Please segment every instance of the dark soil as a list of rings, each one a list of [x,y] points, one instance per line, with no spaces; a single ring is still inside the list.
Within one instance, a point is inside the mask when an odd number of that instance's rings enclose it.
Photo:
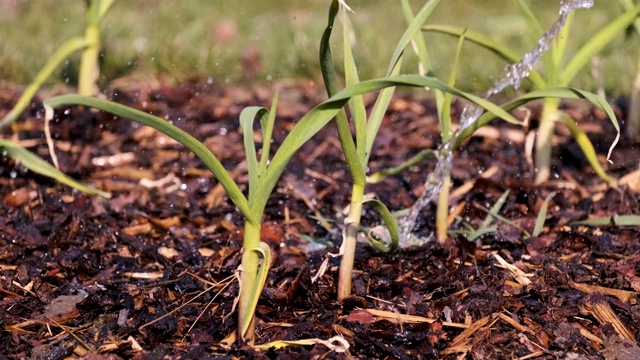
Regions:
[[[589,227],[572,224],[590,217],[640,213],[640,176],[636,176],[640,152],[638,143],[624,137],[612,156],[607,172],[619,178],[631,174],[613,188],[596,177],[567,131],[559,126],[555,137],[553,179],[540,186],[532,185],[532,168],[526,161],[523,130],[496,122],[466,142],[454,159],[451,230],[479,227],[491,207],[506,190],[511,191],[499,214],[531,233],[545,197],[554,192],[541,236],[525,239],[521,230],[499,221],[496,230],[470,243],[463,235],[452,235],[443,246],[435,242],[387,255],[377,253],[364,243],[359,245],[354,275],[353,296],[340,304],[335,299],[338,259],[332,259],[327,273],[316,282],[310,282],[328,252],[337,253],[344,207],[349,203],[350,180],[332,124],[302,149],[285,172],[266,209],[262,237],[272,248],[274,263],[257,309],[257,343],[343,336],[350,346],[346,352],[337,352],[320,343],[260,351],[235,343],[236,317],[232,306],[239,287],[234,275],[239,264],[243,221],[213,177],[194,156],[158,132],[112,116],[75,108],[60,111],[52,128],[61,169],[77,179],[113,193],[112,199],[93,198],[34,174],[6,156],[0,163],[0,359],[157,359],[258,358],[281,359],[516,359],[638,359],[640,323],[638,261],[640,257],[639,227],[608,226]],[[247,179],[237,115],[247,105],[269,106],[275,86],[234,87],[194,82],[168,87],[123,81],[105,91],[107,97],[166,118],[204,142],[217,155],[244,190]],[[434,103],[428,97],[398,95],[378,135],[371,171],[395,166],[421,150],[437,146],[439,139]],[[395,211],[413,204],[436,161],[429,159],[407,171],[367,189]],[[323,99],[315,85],[281,83],[275,146],[303,113]],[[616,133],[601,112],[578,102],[565,105],[591,138],[602,160]],[[42,157],[50,159],[44,138],[41,107],[37,102],[2,136],[18,140]],[[424,209],[416,234],[427,237],[434,229],[434,207]],[[5,114],[20,92],[7,84],[0,90],[0,115]],[[379,221],[373,209],[367,209],[362,223],[370,227]],[[531,121],[534,129],[540,105],[533,104]]]

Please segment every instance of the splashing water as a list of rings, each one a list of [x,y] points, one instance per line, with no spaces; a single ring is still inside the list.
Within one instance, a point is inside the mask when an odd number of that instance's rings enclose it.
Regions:
[[[475,103],[466,107],[460,116],[460,126],[450,139],[438,148],[438,161],[434,170],[429,175],[424,185],[425,190],[410,209],[408,215],[401,219],[399,224],[401,232],[400,239],[400,245],[404,247],[423,244],[431,240],[432,235],[425,239],[414,237],[412,233],[421,210],[438,196],[445,181],[452,169],[453,147],[461,133],[474,124],[483,113],[483,109]],[[591,8],[594,4],[594,0],[561,0],[560,6],[559,17],[549,30],[543,34],[535,47],[523,56],[521,60],[514,64],[507,65],[501,75],[490,89],[480,96],[486,99],[510,86],[518,88],[522,80],[527,77],[545,52],[550,48],[552,43],[566,23],[567,17],[571,11],[582,8]]]

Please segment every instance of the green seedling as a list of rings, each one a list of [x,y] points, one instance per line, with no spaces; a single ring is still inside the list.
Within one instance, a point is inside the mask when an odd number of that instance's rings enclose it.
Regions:
[[[448,233],[449,196],[451,183],[450,175],[446,173],[440,193],[438,195],[436,215],[436,238],[438,242],[443,243],[446,241]],[[433,93],[436,103],[437,112],[440,129],[440,134],[443,142],[449,142],[453,134],[452,127],[451,107],[453,98],[451,93],[443,92],[437,89],[433,89]],[[414,51],[417,55],[419,60],[419,73],[424,74],[429,72],[431,68],[431,62],[424,38],[421,34],[416,34],[414,38]],[[461,51],[464,43],[464,33],[459,38],[452,69],[449,77],[448,84],[453,87],[456,81]],[[409,22],[415,17],[407,0],[403,0],[402,4],[406,20]]]
[[[612,216],[600,217],[587,220],[577,221],[571,223],[571,225],[575,225],[592,226],[596,227],[601,226],[633,226],[635,227],[640,226],[640,215],[614,215]]]
[[[478,229],[474,229],[470,224],[462,224],[466,227],[463,230],[451,231],[451,235],[462,234],[470,241],[474,241],[483,236],[497,231],[498,229],[494,222],[496,220],[506,224],[521,231],[523,239],[539,236],[543,229],[550,200],[556,195],[556,191],[552,193],[545,198],[536,219],[533,231],[530,233],[512,221],[500,215],[499,213],[506,201],[510,190],[506,190],[500,197],[492,207],[489,210],[482,208],[488,213]]]
[[[543,59],[545,70],[544,76],[535,70],[531,71],[529,78],[535,88],[544,89],[567,87],[594,56],[610,43],[632,23],[640,13],[640,5],[637,5],[615,19],[591,37],[571,58],[567,58],[566,50],[573,13],[569,14],[566,24],[552,45],[550,51],[544,54]],[[559,107],[560,102],[558,98],[545,98],[536,141],[535,167],[536,171],[536,184],[547,180],[550,175],[551,163],[551,142],[554,126],[561,119]],[[479,33],[452,26],[429,25],[422,28],[426,31],[458,36],[465,34],[465,39],[481,46],[493,52],[508,62],[516,62],[519,58],[515,51],[504,45],[496,42]],[[533,38],[537,41],[543,34],[542,26],[525,0],[514,0],[527,23]],[[606,174],[596,157],[588,154],[589,150],[584,147],[585,141],[581,141],[581,146],[587,159],[594,170],[602,179],[610,183],[615,181]],[[619,126],[615,117],[609,117],[619,133]],[[609,156],[617,141],[617,137],[609,152]]]
[[[82,50],[79,74],[78,90],[79,94],[88,96],[93,95],[99,73],[98,59],[100,43],[100,23],[115,0],[87,0],[87,25],[85,31],[84,37],[74,37],[68,40],[62,45],[58,49],[48,60],[25,90],[11,111],[0,120],[0,129],[16,121],[30,103],[36,93],[44,83],[56,69],[73,54]]]
[[[98,190],[92,187],[79,183],[36,155],[31,152],[16,142],[9,140],[0,139],[0,153],[4,156],[8,156],[18,161],[29,170],[40,175],[51,178],[61,183],[81,191],[90,195],[99,196],[109,198],[110,194],[106,192]]]
[[[337,297],[340,301],[349,296],[351,292],[351,284],[357,234],[360,230],[361,215],[363,208],[366,183],[366,171],[369,158],[372,152],[373,144],[383,118],[393,95],[395,88],[391,86],[380,92],[369,116],[368,116],[361,96],[352,97],[348,103],[355,134],[354,142],[346,112],[340,111],[336,117],[336,124],[344,155],[353,177],[351,200],[348,214],[344,222],[343,243],[340,251],[341,259]],[[352,30],[348,14],[349,10],[338,1],[334,0],[330,8],[328,25],[323,35],[320,47],[320,60],[323,78],[327,92],[331,96],[337,93],[336,72],[329,44],[330,38],[339,9],[341,8],[342,33],[345,82],[347,90],[366,83],[359,80],[357,66],[352,52],[351,43]],[[440,0],[431,0],[426,3],[411,22],[397,45],[386,74],[388,80],[400,72],[404,50],[419,32],[420,28],[438,4]],[[390,245],[383,245],[379,239],[370,239],[376,249],[385,252],[394,250],[398,245],[399,236],[396,222],[385,205],[380,202],[374,202],[375,206],[389,230]],[[437,82],[436,89],[468,99],[491,111],[495,111],[495,106],[487,101],[455,89],[450,85]],[[501,112],[498,116],[517,122],[515,118],[505,112]],[[425,79],[430,78],[425,76],[405,76],[406,79]],[[405,85],[417,86],[417,82]]]
[[[223,187],[232,201],[245,218],[242,261],[240,267],[240,277],[241,283],[238,309],[239,339],[253,343],[255,337],[254,330],[254,315],[257,302],[265,281],[270,263],[270,249],[260,241],[260,230],[261,220],[267,201],[286,165],[297,150],[337,115],[351,98],[369,93],[399,86],[424,87],[438,88],[481,104],[501,118],[510,118],[509,114],[496,105],[450,87],[435,78],[411,75],[398,75],[353,84],[311,110],[301,118],[269,161],[269,146],[275,118],[275,107],[277,96],[274,100],[271,111],[262,108],[252,107],[245,109],[241,114],[240,120],[244,135],[244,142],[249,172],[249,196],[245,196],[220,162],[205,146],[190,135],[160,118],[132,108],[112,102],[95,98],[77,95],[64,95],[48,99],[44,103],[47,115],[52,116],[54,109],[62,106],[79,105],[97,109],[147,125],[167,135],[186,147],[202,160]],[[256,117],[260,119],[263,137],[262,155],[259,161],[257,158],[251,124]],[[390,216],[380,209],[384,220],[390,221]],[[380,203],[373,202],[375,207],[380,208]],[[357,202],[361,209],[362,202]]]
[[[32,82],[25,90],[13,108],[0,121],[0,129],[11,124],[17,120],[29,104],[41,86],[61,64],[76,52],[82,50],[79,79],[78,85],[80,94],[91,95],[93,94],[99,70],[98,61],[100,30],[100,22],[115,0],[87,0],[87,26],[84,37],[74,37],[65,42],[48,60]],[[59,170],[38,157],[17,143],[9,140],[0,140],[0,149],[32,171],[51,178],[59,182],[91,195],[98,195],[109,198],[109,194],[81,184],[66,175]]]

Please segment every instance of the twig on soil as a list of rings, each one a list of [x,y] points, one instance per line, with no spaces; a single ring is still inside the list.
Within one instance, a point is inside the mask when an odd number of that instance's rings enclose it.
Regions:
[[[75,339],[76,341],[93,354],[96,354],[96,350],[83,340],[67,327],[59,323],[52,319],[48,318],[46,319],[51,322],[65,332]]]
[[[196,318],[193,323],[188,329],[186,332],[185,336],[190,332],[202,316],[208,310],[211,305],[218,297],[222,292],[223,290],[233,283],[232,277],[233,278],[236,276],[231,276],[226,279],[229,279],[218,291],[207,304],[204,308]],[[216,284],[217,285],[212,285],[212,287],[218,285]]]
[[[457,353],[461,353],[466,354],[472,347],[469,343],[470,337],[475,333],[486,325],[490,321],[491,316],[486,316],[473,323],[453,340],[449,346],[449,347],[442,351],[440,355],[447,355]],[[494,321],[489,327],[496,321],[495,319]]]
[[[497,266],[501,267],[509,271],[516,281],[522,285],[527,286],[531,284],[529,277],[533,276],[533,274],[529,274],[525,273],[514,265],[510,264],[499,255],[495,252],[493,255],[499,263]]]
[[[220,282],[210,286],[196,295],[188,301],[167,313],[139,327],[139,331],[146,327],[155,323],[171,315],[185,306],[191,303],[208,292],[224,283],[222,290],[234,281],[235,274],[224,279]]]
[[[601,293],[595,292],[594,293],[587,295],[582,301],[580,308],[581,313],[593,316],[600,324],[609,323],[611,324],[618,335],[623,339],[629,340],[634,343],[636,342],[635,336],[622,322],[612,309],[604,296]]]
[[[569,285],[575,289],[580,291],[586,294],[599,293],[607,295],[613,296],[626,303],[635,304],[637,301],[637,292],[621,290],[594,285],[572,282],[574,281],[570,281]]]

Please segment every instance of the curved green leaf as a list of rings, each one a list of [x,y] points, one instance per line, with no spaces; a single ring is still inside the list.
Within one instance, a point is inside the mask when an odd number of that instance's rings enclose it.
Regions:
[[[319,54],[320,58],[321,71],[327,94],[331,97],[338,92],[338,88],[336,72],[330,48],[330,39],[331,35],[339,8],[339,1],[333,0],[329,9],[328,24],[321,39]],[[364,167],[360,162],[356,145],[352,137],[351,132],[346,114],[341,108],[335,115],[337,128],[340,141],[346,161],[351,171],[354,182],[359,183],[363,183],[366,181]]]
[[[249,177],[249,203],[253,198],[259,182],[260,170],[256,152],[253,134],[253,124],[255,119],[259,117],[261,124],[270,115],[266,108],[254,106],[243,108],[239,118],[241,127],[243,134],[243,140],[247,165]]]
[[[620,130],[616,115],[610,105],[604,100],[592,93],[577,89],[565,87],[559,88],[551,88],[532,91],[500,106],[506,111],[511,111],[531,101],[540,99],[549,98],[585,99],[605,112],[616,129],[618,134],[609,151],[609,155],[617,143],[620,135]],[[485,113],[470,127],[466,129],[461,133],[456,142],[455,147],[457,147],[476,130],[497,117],[492,113]]]
[[[542,36],[544,32],[542,26],[528,4],[525,0],[515,0],[517,6],[521,15],[525,20],[527,24],[530,31],[529,35],[531,35],[533,41],[538,41]]]
[[[367,177],[367,183],[373,184],[382,181],[388,177],[400,173],[413,166],[419,163],[424,159],[429,158],[436,157],[438,153],[435,149],[422,149],[419,153],[415,155],[405,162],[395,167],[386,169],[376,172],[371,175]]]
[[[81,37],[75,37],[70,39],[57,49],[55,53],[49,58],[43,67],[38,73],[34,79],[29,85],[18,100],[16,104],[13,108],[0,122],[0,128],[7,126],[17,120],[24,110],[27,107],[38,90],[42,85],[60,65],[64,61],[75,52],[87,46],[87,41]]]
[[[574,120],[563,112],[560,112],[561,116],[560,117],[561,121],[568,127],[571,133],[580,147],[583,153],[597,175],[604,180],[609,183],[615,182],[615,179],[607,175],[605,171],[601,166],[597,159],[597,155],[591,142],[585,132],[576,124]]]
[[[422,28],[424,31],[440,33],[448,35],[460,37],[464,32],[466,40],[481,46],[490,51],[509,63],[515,63],[520,60],[520,56],[515,51],[504,45],[495,41],[488,37],[480,33],[465,29],[460,27],[443,25],[427,25]],[[537,71],[534,68],[530,73],[529,78],[537,88],[543,88],[547,86],[545,81]]]
[[[570,223],[570,225],[598,226],[640,226],[640,215],[612,215],[614,216],[600,217],[587,220],[577,221]]]
[[[561,75],[561,85],[568,85],[577,75],[591,60],[595,56],[617,36],[633,23],[640,14],[640,3],[630,11],[626,12],[615,19],[597,33],[585,44],[578,51],[564,68]]]
[[[313,109],[303,116],[286,138],[272,159],[265,178],[260,183],[261,190],[257,191],[257,195],[252,207],[256,212],[263,209],[270,193],[275,186],[287,163],[297,150],[341,111],[348,99],[354,96],[376,91],[393,86],[428,87],[438,89],[442,91],[449,92],[475,103],[511,123],[520,124],[518,120],[498,106],[477,96],[453,88],[434,77],[413,75],[399,75],[378,79],[365,81],[346,88]]]
[[[268,245],[264,242],[260,242],[257,248],[249,249],[247,250],[258,253],[262,258],[262,262],[259,268],[256,280],[254,284],[242,284],[245,286],[253,286],[250,290],[250,294],[246,311],[247,314],[251,314],[251,316],[244,316],[244,321],[240,326],[240,335],[245,336],[253,318],[258,301],[266,280],[271,263],[271,251]]]
[[[349,167],[356,166],[361,167],[364,173],[366,154],[365,144],[367,143],[367,116],[363,96],[359,95],[351,98],[348,103],[352,121],[355,127],[356,147],[356,158],[360,161],[356,164],[348,163]],[[351,47],[351,37],[353,30],[348,15],[348,9],[342,9],[343,44],[344,70],[346,87],[360,82],[358,71]],[[344,156],[349,159],[355,157],[353,156]]]
[[[264,176],[269,162],[270,154],[270,149],[273,131],[275,124],[275,120],[279,95],[279,91],[276,91],[271,105],[271,109],[267,118],[262,118],[260,122],[262,131],[262,152],[260,160],[260,177]]]
[[[371,234],[368,234],[369,239],[373,247],[382,252],[391,252],[397,249],[399,242],[399,230],[398,223],[384,203],[376,199],[365,200],[364,203],[371,203],[382,218],[389,233],[390,238],[390,242],[388,245],[383,239],[379,239]]]
[[[55,167],[41,158],[29,151],[19,144],[9,140],[4,140],[0,139],[0,147],[1,151],[18,161],[28,169],[33,172],[53,179],[58,182],[66,185],[93,196],[101,196],[107,198],[111,197],[110,193],[102,191],[86,185],[82,184],[65,174]]]
[[[425,21],[431,14],[440,2],[440,0],[431,0],[426,3],[419,11],[413,20],[409,24],[407,28],[398,42],[390,61],[386,75],[389,76],[394,72],[394,69],[399,62],[405,49],[420,30]]]
[[[540,211],[536,219],[535,226],[533,231],[531,235],[533,237],[538,237],[541,232],[544,226],[546,216],[550,200],[558,193],[554,191],[546,197],[540,209]]]
[[[66,105],[81,105],[91,107],[117,115],[151,127],[165,134],[183,145],[193,152],[210,169],[227,193],[229,197],[242,213],[246,220],[255,224],[259,224],[260,218],[252,213],[247,200],[226,170],[219,161],[206,146],[184,131],[164,120],[153,115],[119,104],[105,100],[79,95],[62,95],[45,100],[43,105],[55,108]]]

